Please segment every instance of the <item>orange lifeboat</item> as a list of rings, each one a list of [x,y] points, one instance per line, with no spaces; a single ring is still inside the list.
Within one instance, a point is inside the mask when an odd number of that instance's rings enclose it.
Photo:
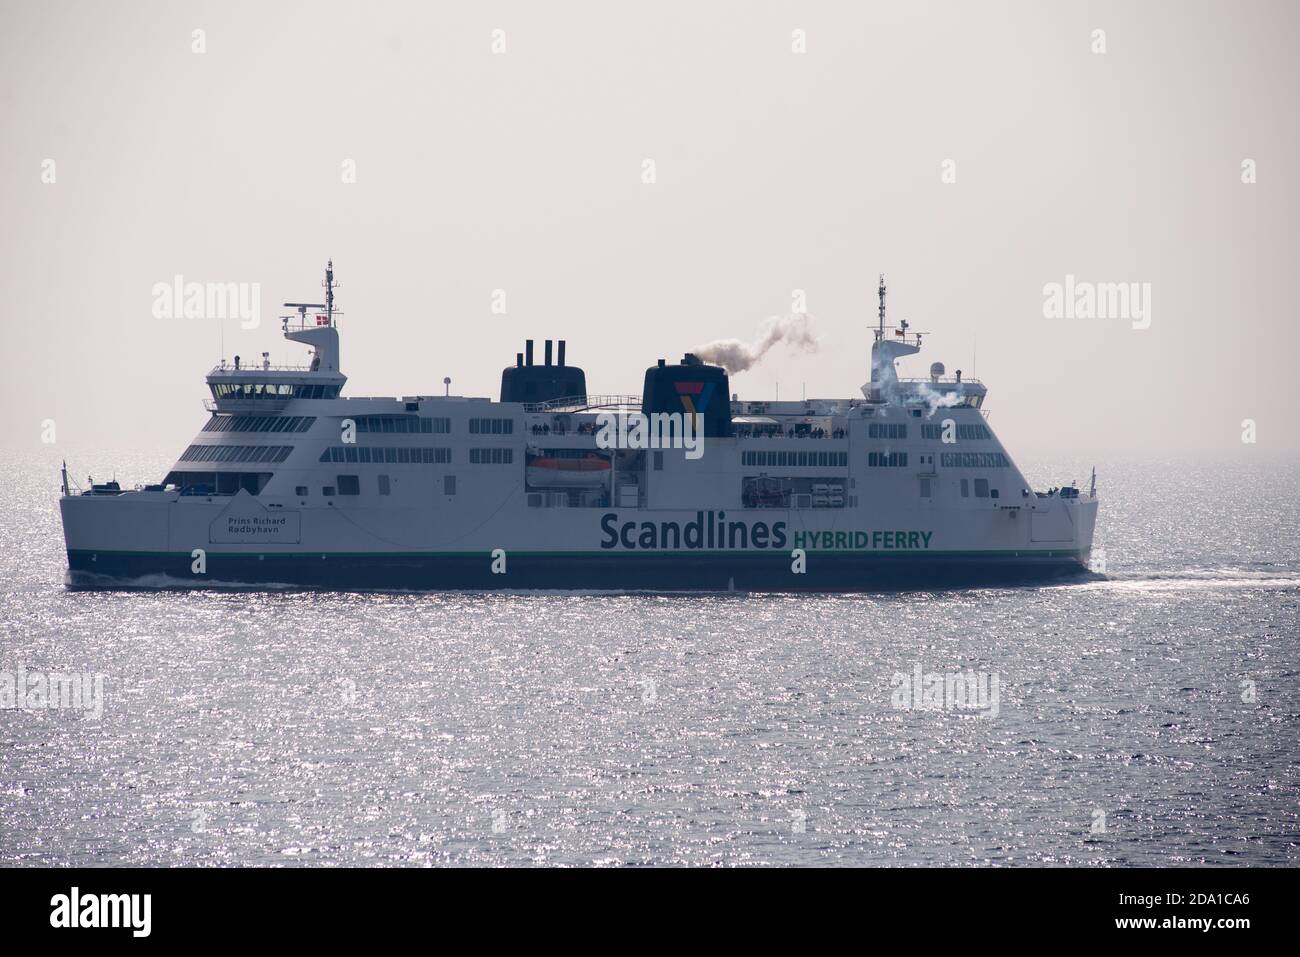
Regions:
[[[610,459],[593,454],[588,454],[580,458],[538,456],[527,461],[526,477],[528,484],[533,487],[558,487],[563,488],[586,487],[600,487],[607,483],[611,468]]]

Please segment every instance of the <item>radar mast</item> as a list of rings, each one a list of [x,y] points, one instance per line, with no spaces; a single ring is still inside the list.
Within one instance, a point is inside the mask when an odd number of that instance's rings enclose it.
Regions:
[[[879,297],[878,315],[879,317],[878,328],[875,335],[876,341],[881,341],[884,337],[886,311],[886,296],[887,290],[885,280],[885,276],[882,272],[879,276],[878,299]]]

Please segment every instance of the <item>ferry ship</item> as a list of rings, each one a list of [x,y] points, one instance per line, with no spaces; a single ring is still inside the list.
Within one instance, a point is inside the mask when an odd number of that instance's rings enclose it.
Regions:
[[[925,378],[900,378],[896,362],[921,351],[922,334],[886,327],[886,286],[882,275],[869,378],[858,398],[768,401],[733,396],[727,370],[688,353],[676,364],[660,359],[646,370],[641,395],[590,395],[583,369],[566,363],[566,341],[545,340],[543,360],[535,362],[533,339],[502,373],[499,400],[443,394],[386,398],[345,396],[332,261],[326,270],[324,303],[287,303],[282,334],[310,350],[307,365],[289,367],[224,360],[207,375],[209,419],[160,481],[127,490],[112,482],[73,490],[64,465],[61,507],[71,586],[268,585],[367,590],[537,589],[859,591],[1009,584],[1087,574],[1098,507],[1094,474],[1087,494],[1072,485],[1035,492],[989,425],[985,385],[935,362]],[[659,418],[683,425],[635,443],[626,423]]]

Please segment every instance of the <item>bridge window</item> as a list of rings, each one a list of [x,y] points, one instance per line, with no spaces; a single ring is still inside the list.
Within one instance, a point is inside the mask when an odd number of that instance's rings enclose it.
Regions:
[[[341,387],[337,385],[300,385],[293,387],[293,397],[305,399],[330,399],[337,398]]]
[[[214,398],[243,401],[268,399],[279,400],[291,398],[332,398],[337,396],[340,386],[297,386],[287,383],[234,382],[236,383],[213,383],[210,387]]]

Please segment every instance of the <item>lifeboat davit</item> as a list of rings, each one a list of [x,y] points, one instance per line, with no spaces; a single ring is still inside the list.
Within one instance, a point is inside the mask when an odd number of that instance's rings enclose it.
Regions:
[[[556,458],[541,456],[529,459],[526,471],[527,483],[533,487],[599,487],[606,484],[610,474],[611,464],[609,459],[592,454],[579,458]]]

